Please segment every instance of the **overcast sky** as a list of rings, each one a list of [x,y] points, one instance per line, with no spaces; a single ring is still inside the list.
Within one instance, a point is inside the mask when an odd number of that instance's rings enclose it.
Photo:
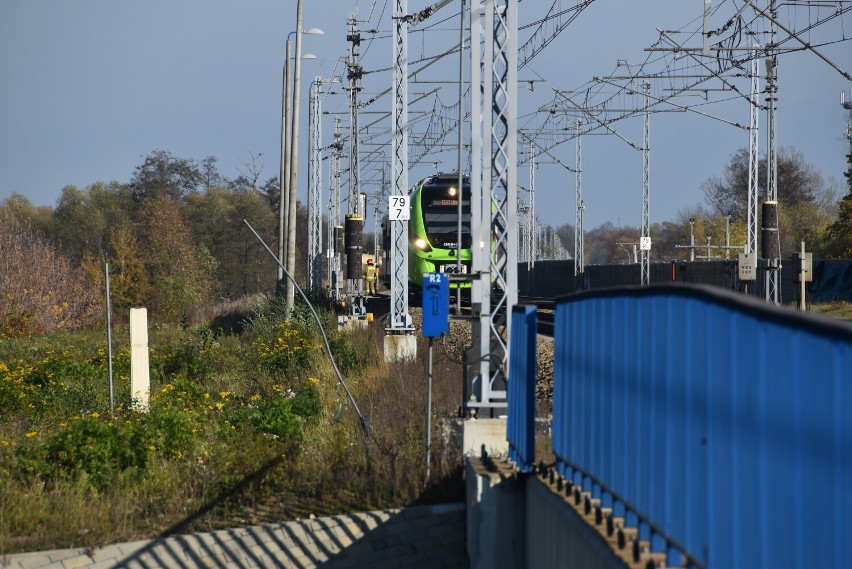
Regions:
[[[295,0],[148,0],[144,3],[112,0],[5,0],[0,3],[0,200],[20,192],[38,205],[54,205],[64,185],[86,186],[97,181],[130,181],[134,168],[154,149],[164,149],[179,157],[197,160],[214,155],[224,176],[235,177],[255,155],[262,181],[277,174],[280,136],[281,74],[286,34],[295,29]],[[700,20],[704,0],[597,0],[542,53],[520,72],[519,111],[523,127],[536,125],[535,109],[553,98],[554,89],[575,90],[595,76],[611,75],[618,60],[641,64],[651,53],[643,50],[658,40],[657,29],[678,29]],[[747,132],[724,122],[748,123],[748,105],[741,100],[700,110],[724,121],[688,113],[654,114],[651,118],[651,222],[677,219],[678,212],[702,203],[701,182],[722,172],[731,154],[748,143]],[[780,58],[778,144],[797,148],[827,181],[841,182],[848,145],[843,135],[846,115],[839,103],[840,91],[852,92],[852,86],[842,75],[811,53],[794,53]],[[583,137],[583,178],[587,229],[605,222],[638,226],[641,220],[642,154],[621,139],[642,146],[642,119],[634,118],[612,125],[618,135]],[[365,39],[361,47],[366,72],[391,66],[391,1],[305,0],[304,27],[320,27],[326,35],[304,37],[304,50],[319,58],[302,64],[302,110],[306,114],[308,81],[315,75],[345,74],[340,60],[347,55],[346,17],[357,9]],[[536,175],[536,206],[541,222],[556,225],[574,222],[574,174],[556,164],[543,163]],[[412,31],[408,54],[411,61],[446,50],[458,40],[458,1],[428,20],[428,31]],[[449,106],[457,101],[457,57],[410,84],[411,95],[439,88],[440,101]],[[852,36],[852,18],[848,15],[806,36],[816,44]],[[455,170],[456,152],[447,149],[412,170],[411,182],[436,170]],[[852,68],[852,42],[840,42],[820,49],[834,64],[848,71]],[[521,26],[544,16],[551,0],[526,0],[519,5]],[[364,76],[364,99],[390,86],[390,72],[374,72]],[[722,25],[743,2],[715,0],[714,28]],[[573,167],[575,148],[573,140],[552,150],[555,157]],[[411,107],[412,119],[429,115],[438,104],[432,96]],[[347,110],[343,93],[325,98],[324,111],[336,113]],[[301,150],[300,195],[304,204],[307,153]],[[388,95],[364,110],[372,113],[391,110]],[[323,143],[330,143],[334,114],[324,115]],[[781,17],[801,28],[808,17],[782,11]],[[518,169],[519,184],[529,185],[528,169]],[[424,8],[429,3],[409,0],[410,13]],[[764,153],[766,117],[762,114],[760,146]],[[302,144],[307,142],[307,116],[301,119]],[[700,102],[697,96],[680,100],[687,107]],[[736,86],[748,93],[748,80],[740,79]],[[367,114],[360,124],[370,123],[379,115]],[[374,194],[378,188],[368,183],[363,189]],[[324,188],[328,186],[327,167],[323,166]],[[689,39],[690,47],[698,47],[700,39]],[[519,33],[522,43],[533,30]],[[389,120],[372,129],[387,129]]]

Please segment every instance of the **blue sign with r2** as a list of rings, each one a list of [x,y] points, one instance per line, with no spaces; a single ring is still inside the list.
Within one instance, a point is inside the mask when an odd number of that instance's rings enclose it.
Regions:
[[[449,275],[441,273],[424,273],[422,291],[423,336],[431,338],[438,337],[449,333]]]

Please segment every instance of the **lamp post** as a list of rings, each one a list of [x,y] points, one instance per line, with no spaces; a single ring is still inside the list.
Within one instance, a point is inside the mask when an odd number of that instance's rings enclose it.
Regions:
[[[297,31],[292,31],[287,35],[283,73],[282,119],[281,136],[281,156],[279,177],[280,187],[278,241],[278,257],[281,264],[278,268],[278,294],[285,293],[288,299],[288,309],[292,308],[294,296],[294,288],[285,278],[282,266],[286,266],[287,272],[293,275],[295,262],[295,229],[296,207],[296,189],[295,174],[290,175],[296,159],[291,159],[292,148],[296,147],[291,143],[299,141],[294,134],[293,123],[298,129],[298,122],[293,119],[298,117],[298,97],[300,66],[301,59],[317,59],[313,54],[301,55],[301,34],[324,35],[323,31],[318,28],[301,29],[301,0],[298,1]],[[290,56],[291,36],[296,35],[295,77],[294,84],[295,98],[292,113],[290,105],[291,101],[290,80]],[[293,263],[289,262],[290,250],[293,254]],[[288,242],[292,239],[293,243],[291,248]],[[289,257],[285,259],[285,251]]]

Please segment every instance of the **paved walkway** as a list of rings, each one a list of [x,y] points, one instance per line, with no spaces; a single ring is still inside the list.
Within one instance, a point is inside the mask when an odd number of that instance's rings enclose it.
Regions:
[[[119,567],[131,569],[248,568],[284,568],[288,569],[327,568],[353,569],[360,568],[391,569],[468,568],[465,550],[465,504],[448,504],[437,506],[422,506],[345,515],[217,531],[208,533],[161,538],[112,545],[93,550],[75,549],[48,551],[0,556],[0,567],[7,569],[102,569]]]

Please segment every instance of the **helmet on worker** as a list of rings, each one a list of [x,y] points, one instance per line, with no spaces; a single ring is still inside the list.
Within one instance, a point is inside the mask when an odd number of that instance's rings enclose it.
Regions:
[[[373,262],[374,262],[372,258],[370,258],[367,260],[367,264],[373,264]]]

